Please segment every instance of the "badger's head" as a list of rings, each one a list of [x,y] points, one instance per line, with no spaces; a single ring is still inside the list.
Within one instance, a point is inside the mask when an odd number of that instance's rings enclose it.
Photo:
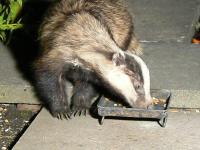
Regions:
[[[136,55],[127,53],[122,51],[118,49],[117,51],[113,52],[104,51],[100,50],[92,52],[86,52],[79,54],[83,63],[85,67],[83,68],[87,68],[93,72],[95,77],[89,82],[95,82],[97,76],[98,78],[98,85],[107,89],[108,94],[114,95],[118,98],[123,100],[127,103],[132,107],[143,108],[147,108],[147,106],[151,104],[152,101],[150,93],[150,79],[149,70],[146,64],[141,58]],[[89,77],[86,78],[89,80]]]
[[[113,88],[110,89],[115,92],[117,96],[119,96],[125,100],[131,107],[140,108],[147,108],[147,106],[151,104],[152,101],[150,93],[150,79],[149,70],[147,66],[143,60],[139,57],[137,55],[125,53],[117,53],[112,55],[112,63],[113,67],[110,68],[104,72],[106,74],[104,74],[108,84]]]

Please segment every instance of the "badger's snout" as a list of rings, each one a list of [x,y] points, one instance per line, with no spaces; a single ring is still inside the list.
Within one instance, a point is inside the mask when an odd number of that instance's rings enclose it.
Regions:
[[[141,97],[138,97],[135,103],[134,107],[137,108],[141,108],[146,109],[152,104],[152,100],[151,96],[147,98],[148,97],[143,96],[139,96]]]

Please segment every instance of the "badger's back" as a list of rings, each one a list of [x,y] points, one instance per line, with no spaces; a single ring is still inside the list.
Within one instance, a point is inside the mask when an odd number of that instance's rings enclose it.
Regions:
[[[41,27],[40,32],[42,43],[43,46],[47,46],[49,41],[51,41],[51,37],[56,36],[51,33],[53,32],[59,29],[60,29],[59,33],[60,32],[62,31],[62,25],[68,23],[69,25],[70,21],[69,20],[74,18],[72,17],[76,15],[77,14],[82,14],[86,13],[89,14],[97,20],[98,20],[108,33],[110,37],[121,49],[126,50],[128,47],[132,38],[133,34],[133,27],[132,18],[124,6],[124,3],[120,0],[92,0],[94,1],[88,0],[61,0],[52,6],[48,11],[45,17],[44,18],[43,24]],[[78,32],[79,29],[74,30]],[[64,34],[64,28],[63,30],[63,34]],[[125,23],[126,20],[126,25]]]
[[[39,66],[42,66],[43,62],[49,62],[49,64],[54,63],[55,67],[56,62],[61,66],[60,64],[64,64],[66,61],[71,62],[78,58],[80,63],[80,60],[84,60],[87,64],[83,65],[88,67],[89,65],[93,69],[100,69],[96,67],[102,64],[112,65],[112,62],[108,59],[112,54],[117,52],[121,53],[121,47],[125,48],[129,42],[130,38],[130,34],[132,31],[132,25],[131,18],[120,0],[96,0],[92,1],[88,0],[61,0],[53,5],[48,11],[45,17],[42,25],[40,29],[40,34],[41,48],[44,52],[43,56],[39,61]],[[123,24],[125,19],[129,24]]]

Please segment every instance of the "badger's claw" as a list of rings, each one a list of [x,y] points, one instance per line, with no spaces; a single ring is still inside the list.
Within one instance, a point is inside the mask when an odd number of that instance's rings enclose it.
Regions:
[[[71,119],[71,116],[69,114],[65,113],[64,112],[63,117],[68,120],[69,119]]]
[[[82,110],[79,110],[79,116],[81,116],[82,112]]]
[[[62,117],[60,113],[58,113],[57,116],[58,119],[61,119]]]
[[[84,115],[85,117],[87,113],[87,109],[85,108],[79,108],[75,107],[77,108],[73,107],[72,112],[72,113],[75,118],[78,114],[78,116]]]
[[[73,116],[75,117],[78,111],[73,111]]]
[[[57,113],[56,118],[57,116],[57,119],[61,120],[65,119],[69,120],[67,119],[71,119],[72,113]]]
[[[84,116],[88,115],[87,114],[87,109],[85,109],[84,112]]]
[[[55,117],[60,120],[66,119],[68,119],[66,120],[71,119],[72,113],[73,115],[72,111],[68,110],[69,111],[63,110],[61,111],[59,111],[51,112],[53,117]]]

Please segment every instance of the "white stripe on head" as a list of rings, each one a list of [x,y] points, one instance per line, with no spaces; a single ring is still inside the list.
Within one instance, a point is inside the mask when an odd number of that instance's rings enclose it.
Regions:
[[[134,106],[138,96],[132,83],[130,77],[123,72],[123,70],[119,67],[114,65],[113,62],[108,61],[110,62],[103,65],[97,65],[99,66],[94,68],[99,70],[98,71],[105,83],[109,85],[111,87],[109,87],[112,93],[112,90],[115,94],[119,94],[125,98],[126,100],[130,105],[130,106]]]
[[[150,89],[150,75],[149,70],[147,66],[143,60],[138,56],[134,54],[128,54],[132,56],[133,56],[136,61],[141,67],[142,74],[144,83],[144,87],[143,85],[144,89],[145,95],[146,100],[150,100],[149,101],[151,100]]]
[[[138,96],[137,95],[137,94],[131,81],[128,75],[126,75],[118,68],[114,68],[116,69],[111,70],[106,74],[106,78],[110,85],[113,87],[125,97],[128,103],[132,106],[134,106]]]

